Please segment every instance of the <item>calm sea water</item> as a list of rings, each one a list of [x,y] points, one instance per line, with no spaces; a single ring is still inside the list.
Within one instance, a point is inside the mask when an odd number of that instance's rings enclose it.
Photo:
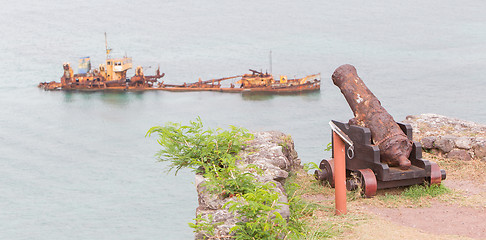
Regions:
[[[184,170],[177,176],[164,173],[165,163],[157,163],[153,155],[159,149],[155,138],[143,137],[149,128],[169,121],[186,122],[200,116],[208,127],[242,126],[253,131],[280,130],[292,136],[303,162],[318,162],[329,154],[322,150],[330,140],[328,122],[332,119],[346,121],[352,114],[338,88],[332,84],[330,77],[335,68],[344,63],[354,64],[362,78],[396,120],[403,120],[406,115],[430,112],[486,123],[486,87],[484,71],[486,64],[486,2],[482,1],[313,1],[147,1],[20,1],[1,3],[0,16],[0,239],[191,239],[193,234],[187,223],[193,218],[197,202],[192,173]],[[269,70],[269,51],[273,52],[273,73],[297,77],[320,72],[323,80],[321,91],[309,94],[276,96],[202,92],[188,93],[153,92],[45,92],[35,87],[39,82],[58,80],[62,73],[62,62],[76,63],[79,57],[90,56],[94,67],[103,62],[104,56],[104,31],[108,34],[109,45],[117,56],[126,54],[133,57],[134,65],[144,66],[147,72],[153,72],[158,64],[166,74],[165,81],[179,83],[243,74],[249,68]]]

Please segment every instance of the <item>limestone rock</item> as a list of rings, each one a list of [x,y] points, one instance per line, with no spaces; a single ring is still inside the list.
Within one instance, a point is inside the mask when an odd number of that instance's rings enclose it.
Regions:
[[[195,233],[195,239],[199,240],[206,239],[210,237],[216,237],[216,239],[231,239],[230,229],[236,225],[237,219],[235,215],[226,209],[220,209],[216,210],[197,210],[195,215],[198,215],[208,223],[215,222],[219,223],[214,229],[214,233],[212,234],[203,231]]]
[[[462,149],[454,149],[447,153],[446,156],[448,158],[460,160],[468,161],[472,159],[470,155],[466,150]]]
[[[465,149],[467,150],[472,148],[473,140],[475,138],[469,137],[460,137],[456,139],[455,142],[456,147],[461,149]]]
[[[434,148],[434,143],[436,139],[436,137],[434,136],[428,136],[430,137],[425,137],[421,139],[421,143],[423,148],[427,149],[431,149]]]
[[[474,144],[473,149],[472,147],[475,157],[476,157],[481,159],[486,158],[486,141],[480,141],[482,142],[478,142],[475,146]]]
[[[429,149],[432,153],[437,152],[451,158],[468,159],[468,157],[480,159],[486,158],[486,151],[485,147],[486,137],[486,125],[476,123],[434,114],[420,114],[422,115],[407,116],[405,121],[403,122],[412,124],[414,140],[422,143],[424,149]]]
[[[257,181],[264,183],[270,183],[275,186],[274,191],[279,194],[279,202],[277,211],[287,220],[290,216],[290,211],[286,194],[282,184],[289,175],[290,170],[300,167],[300,160],[294,148],[294,144],[291,137],[279,132],[271,131],[269,132],[258,132],[254,133],[254,139],[246,145],[239,155],[241,158],[237,164],[238,168],[253,175]],[[239,219],[236,215],[227,210],[228,206],[224,209],[223,206],[230,201],[237,201],[237,198],[224,198],[220,195],[209,193],[204,184],[205,180],[202,175],[196,175],[195,183],[198,194],[198,198],[199,206],[196,210],[196,214],[209,221],[211,215],[213,222],[219,223],[214,230],[214,235],[211,236],[217,239],[230,239],[229,230],[234,227]],[[202,239],[210,237],[209,233],[200,232],[195,235],[195,239]],[[257,174],[255,169],[249,167],[250,164],[263,170],[263,175]]]
[[[288,199],[286,195],[287,194],[281,194],[280,199],[279,197],[279,202],[282,202],[278,205],[279,207],[277,210],[284,219],[289,219],[290,215],[290,209],[288,204],[284,204],[284,203],[288,203]]]
[[[198,197],[199,207],[203,209],[210,209],[214,210],[219,209],[225,204],[229,201],[236,200],[233,198],[223,198],[221,195],[213,194],[208,193],[206,186],[204,186],[205,180],[203,176],[199,174],[196,174],[195,178],[197,193],[198,193]]]
[[[416,115],[412,116],[407,116],[404,122],[410,123],[412,125],[414,132],[420,135],[419,138],[432,135],[439,136],[453,135],[456,136],[481,137],[486,137],[486,125],[476,123],[469,121],[444,116],[436,114],[427,113],[427,114]]]
[[[455,146],[454,138],[450,136],[445,136],[443,137],[439,137],[434,143],[434,147],[440,149],[442,152],[447,153],[451,151]]]

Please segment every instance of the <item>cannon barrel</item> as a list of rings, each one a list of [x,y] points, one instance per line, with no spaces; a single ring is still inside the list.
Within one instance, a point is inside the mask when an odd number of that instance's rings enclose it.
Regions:
[[[358,75],[354,66],[347,64],[338,67],[332,75],[332,79],[335,85],[339,87],[346,100],[354,113],[355,118],[349,121],[353,124],[356,124],[370,129],[374,144],[378,146],[380,150],[380,161],[391,166],[398,166],[404,170],[410,169],[411,163],[409,157],[412,147],[412,143],[403,132],[390,114],[382,107],[380,102],[376,97],[366,86]]]

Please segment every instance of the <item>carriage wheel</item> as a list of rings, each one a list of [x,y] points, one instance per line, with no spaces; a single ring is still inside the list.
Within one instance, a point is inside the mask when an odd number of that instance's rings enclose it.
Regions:
[[[431,165],[430,177],[427,178],[427,181],[429,185],[440,185],[441,183],[442,178],[442,174],[440,169],[438,165],[435,162],[429,161]]]
[[[329,160],[323,159],[320,164],[319,169],[321,170],[316,170],[314,174],[316,179],[323,182],[327,182],[329,183],[331,187],[335,187],[334,182],[334,159]]]
[[[361,183],[362,193],[365,197],[370,198],[376,195],[377,187],[377,183],[376,178],[372,170],[368,168],[369,169],[362,169],[358,170],[357,175]]]

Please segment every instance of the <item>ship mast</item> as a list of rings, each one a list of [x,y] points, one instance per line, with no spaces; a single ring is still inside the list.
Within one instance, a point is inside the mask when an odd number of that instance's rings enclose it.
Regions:
[[[112,49],[109,49],[107,46],[107,36],[106,32],[104,33],[105,37],[105,46],[106,56],[106,60],[110,59],[109,58],[109,55]]]
[[[270,75],[272,75],[272,51],[270,50],[269,56],[270,70]]]

